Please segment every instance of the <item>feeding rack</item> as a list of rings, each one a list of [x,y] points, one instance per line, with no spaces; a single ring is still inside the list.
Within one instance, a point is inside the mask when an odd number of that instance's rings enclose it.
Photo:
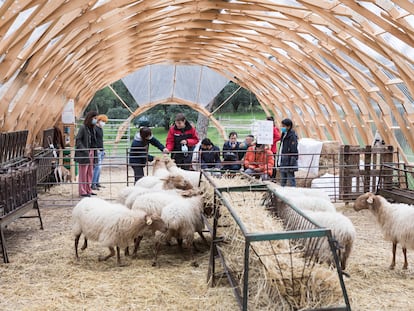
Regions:
[[[216,183],[221,180],[205,173],[206,178],[214,188],[214,215],[212,229],[212,239],[208,275],[211,286],[215,286],[218,278],[225,276],[229,281],[241,310],[256,309],[267,310],[351,310],[337,253],[338,247],[329,229],[320,227],[296,208],[288,203],[273,190],[259,181],[255,184],[247,179],[248,185],[221,187]],[[325,241],[329,243],[335,268],[318,262],[318,250]],[[258,224],[273,222],[279,225],[281,230],[267,231],[265,227],[256,230],[249,221],[255,218]],[[323,300],[331,294],[336,298]]]

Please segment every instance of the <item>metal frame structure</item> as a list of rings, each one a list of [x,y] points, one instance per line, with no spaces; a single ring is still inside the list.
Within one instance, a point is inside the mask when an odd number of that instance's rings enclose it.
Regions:
[[[316,310],[351,310],[350,304],[342,275],[343,275],[338,259],[336,242],[333,238],[330,229],[320,227],[295,207],[286,202],[289,206],[292,213],[302,221],[312,225],[313,229],[306,229],[288,230],[285,232],[261,233],[254,233],[248,232],[245,226],[239,217],[237,213],[223,195],[226,192],[253,191],[270,192],[277,196],[277,192],[263,184],[253,184],[248,186],[232,187],[225,187],[221,188],[217,187],[211,177],[204,172],[204,175],[214,188],[214,216],[212,232],[212,242],[211,246],[209,267],[207,279],[211,281],[211,285],[214,286],[216,274],[216,259],[219,259],[229,282],[233,289],[237,301],[241,310],[246,311],[248,307],[248,296],[249,288],[248,284],[249,278],[249,254],[252,243],[260,241],[266,241],[288,239],[296,239],[318,238],[327,238],[332,252],[343,296],[345,305],[337,307],[318,309]],[[245,240],[244,257],[243,287],[240,288],[234,276],[229,270],[224,256],[217,246],[222,242],[222,238],[218,235],[217,230],[219,226],[220,205],[218,203],[218,199],[224,205],[243,234]],[[284,199],[279,197],[282,201]]]

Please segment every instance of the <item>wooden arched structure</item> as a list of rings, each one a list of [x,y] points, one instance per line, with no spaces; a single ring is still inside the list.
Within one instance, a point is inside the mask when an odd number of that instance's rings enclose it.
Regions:
[[[303,135],[325,139],[336,139],[353,144],[370,144],[376,129],[386,142],[412,153],[414,149],[414,16],[414,3],[404,0],[370,0],[362,1],[340,0],[253,1],[189,0],[176,1],[162,0],[145,1],[115,0],[68,1],[4,0],[0,4],[0,131],[30,129],[29,142],[34,140],[43,129],[54,125],[60,117],[64,106],[69,99],[74,99],[76,114],[80,115],[97,90],[149,64],[196,64],[211,68],[254,92],[264,107],[275,114],[277,118],[292,117]]]

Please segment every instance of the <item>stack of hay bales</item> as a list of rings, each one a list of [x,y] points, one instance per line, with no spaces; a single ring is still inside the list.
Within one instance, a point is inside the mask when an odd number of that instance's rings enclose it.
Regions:
[[[249,272],[249,287],[248,310],[276,310],[285,310],[314,308],[341,304],[342,293],[336,271],[305,259],[300,251],[287,240],[252,242],[250,249]],[[281,220],[274,217],[263,207],[263,192],[247,192],[229,192],[223,194],[250,233],[271,233],[284,231]],[[219,246],[230,270],[240,283],[241,289],[243,285],[244,255],[245,239],[240,229],[226,208],[222,207],[220,211],[221,217],[219,221],[220,227],[218,234],[224,237],[226,242]]]
[[[324,141],[322,147],[319,163],[319,172],[318,177],[323,175],[327,173],[335,175],[339,174],[339,154],[341,143],[338,141]]]

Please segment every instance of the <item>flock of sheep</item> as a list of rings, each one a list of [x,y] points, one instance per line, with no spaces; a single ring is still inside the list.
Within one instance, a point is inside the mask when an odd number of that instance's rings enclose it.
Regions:
[[[114,255],[116,251],[118,265],[122,265],[120,257],[120,248],[125,248],[125,255],[129,254],[129,246],[134,242],[133,257],[137,254],[138,248],[143,236],[155,236],[155,254],[153,265],[157,265],[158,252],[162,243],[168,242],[175,237],[180,247],[185,242],[190,251],[190,255],[193,261],[193,265],[197,266],[193,256],[193,239],[196,232],[205,240],[202,232],[204,225],[202,217],[203,209],[203,197],[199,189],[200,177],[200,172],[186,171],[178,168],[171,159],[166,157],[156,159],[153,169],[153,176],[146,176],[137,181],[134,186],[126,187],[120,191],[117,204],[97,198],[84,198],[76,205],[72,212],[73,232],[75,239],[75,253],[78,260],[78,243],[82,233],[85,239],[82,251],[86,248],[88,239],[97,241],[103,246],[109,247],[110,254],[98,260],[106,260]]]
[[[185,243],[190,252],[193,265],[198,266],[193,257],[194,236],[197,232],[206,243],[203,233],[204,224],[202,217],[204,206],[204,199],[199,187],[201,178],[200,172],[182,170],[168,157],[154,159],[153,176],[147,176],[137,181],[134,186],[126,187],[120,191],[117,204],[97,198],[84,198],[75,207],[72,214],[73,224],[73,233],[75,237],[75,253],[78,260],[78,243],[81,235],[84,234],[84,244],[81,249],[86,249],[88,239],[100,242],[101,245],[109,248],[110,252],[107,256],[98,258],[104,261],[116,254],[118,265],[122,265],[120,257],[120,248],[125,248],[125,255],[129,254],[129,246],[134,245],[133,256],[136,256],[141,241],[144,236],[155,236],[155,252],[153,265],[157,265],[160,246],[175,237],[180,247]],[[339,259],[342,270],[344,270],[356,237],[356,231],[350,219],[338,212],[328,196],[322,190],[303,188],[279,187],[273,183],[269,183],[283,200],[300,209],[319,226],[330,228],[333,236],[337,241],[341,250]],[[393,256],[390,268],[395,268],[396,245],[401,243],[404,256],[403,270],[408,268],[406,249],[414,249],[414,209],[413,205],[390,203],[381,196],[367,193],[358,197],[354,204],[354,210],[369,209],[378,221],[385,238],[393,243]],[[327,241],[320,246],[318,256],[319,261],[333,264],[330,246]]]

